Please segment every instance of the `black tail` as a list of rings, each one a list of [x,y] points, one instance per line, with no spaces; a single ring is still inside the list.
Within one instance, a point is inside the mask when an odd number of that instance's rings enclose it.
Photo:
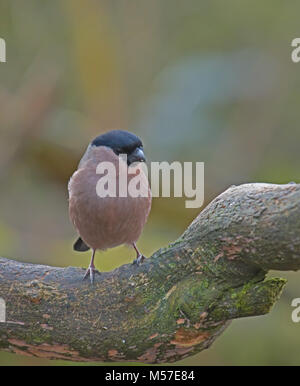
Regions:
[[[73,248],[75,251],[84,252],[89,250],[91,248],[89,247],[88,247],[80,237],[79,237],[75,243],[74,242]]]

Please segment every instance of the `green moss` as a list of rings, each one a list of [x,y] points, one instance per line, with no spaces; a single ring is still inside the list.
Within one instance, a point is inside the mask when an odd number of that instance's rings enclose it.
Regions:
[[[222,299],[218,299],[218,303],[214,309],[213,307],[210,317],[214,320],[230,319],[240,317],[259,315],[267,313],[279,296],[286,282],[286,279],[276,278],[272,278],[268,280],[259,282],[251,281],[239,287],[231,289],[223,294]]]

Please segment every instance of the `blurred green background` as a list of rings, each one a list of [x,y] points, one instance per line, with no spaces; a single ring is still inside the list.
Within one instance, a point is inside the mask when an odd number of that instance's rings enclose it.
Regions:
[[[232,184],[259,181],[278,183],[299,182],[300,143],[300,65],[291,61],[291,41],[300,35],[299,23],[300,3],[275,0],[232,0],[188,1],[170,0],[0,0],[0,36],[7,41],[7,63],[0,63],[0,255],[22,261],[61,266],[88,266],[90,253],[75,253],[71,248],[76,235],[68,219],[67,183],[89,141],[97,135],[111,128],[127,129],[142,137],[149,161],[205,161],[205,199],[206,203]],[[281,298],[269,315],[235,321],[209,350],[177,363],[183,365],[300,365],[300,326],[291,321],[291,299],[300,296],[299,273],[275,273],[290,280]],[[147,255],[178,237],[200,210],[185,209],[183,200],[156,198],[149,221],[138,244]],[[121,247],[97,255],[96,264],[100,270],[108,270],[132,260],[134,255],[128,248]],[[44,360],[0,353],[0,364],[71,364],[66,362]]]

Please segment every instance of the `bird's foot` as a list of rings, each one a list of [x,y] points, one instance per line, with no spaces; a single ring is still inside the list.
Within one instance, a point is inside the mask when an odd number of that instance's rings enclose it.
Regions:
[[[85,280],[89,275],[90,279],[92,285],[94,282],[95,273],[100,274],[100,273],[95,267],[95,266],[90,265],[86,271],[84,276],[82,280]]]
[[[142,263],[146,258],[145,256],[140,254],[133,262],[133,264],[137,264],[135,265],[140,266]]]

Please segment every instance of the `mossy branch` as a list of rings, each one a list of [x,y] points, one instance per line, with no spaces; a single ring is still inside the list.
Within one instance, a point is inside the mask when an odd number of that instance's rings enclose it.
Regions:
[[[296,270],[300,269],[300,185],[246,184],[235,187],[231,187],[210,203],[193,222],[179,239],[167,248],[161,249],[139,267],[127,264],[111,272],[97,276],[94,286],[82,281],[83,268],[59,268],[21,263],[6,259],[0,259],[0,296],[5,299],[7,307],[7,322],[0,324],[0,349],[26,355],[75,361],[137,361],[147,363],[172,362],[197,353],[211,345],[233,318],[266,314],[282,292],[285,280],[275,278],[264,280],[269,269]]]

